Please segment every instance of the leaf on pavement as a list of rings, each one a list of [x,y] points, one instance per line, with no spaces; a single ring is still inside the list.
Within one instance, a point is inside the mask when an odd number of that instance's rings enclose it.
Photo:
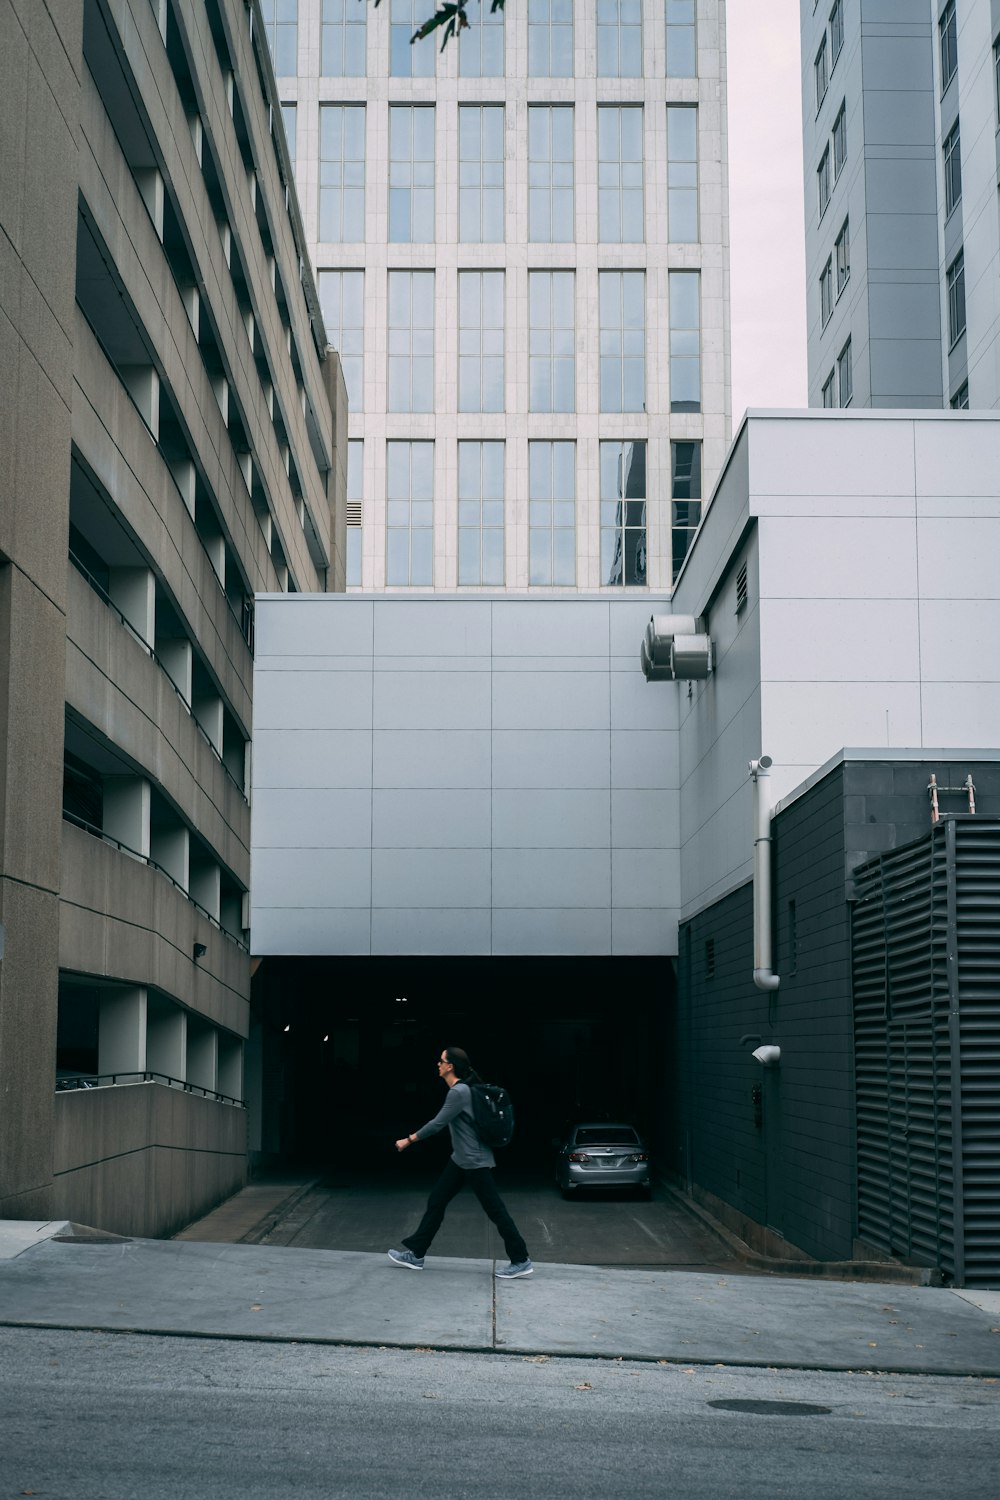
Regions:
[[[256,1303],[251,1305],[249,1310],[252,1312],[258,1312],[263,1310],[262,1304]]]
[[[593,1385],[588,1382],[583,1382],[583,1383],[575,1385],[574,1389],[581,1391],[589,1391],[593,1390]]]
[[[548,1362],[550,1358],[550,1356],[543,1354],[532,1357],[524,1357],[523,1362],[527,1362],[535,1364],[542,1364]]]

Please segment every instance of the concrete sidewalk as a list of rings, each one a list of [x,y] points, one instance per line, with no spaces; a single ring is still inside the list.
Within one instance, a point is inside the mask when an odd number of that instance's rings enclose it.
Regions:
[[[534,1278],[497,1284],[492,1261],[429,1258],[423,1274],[396,1268],[382,1254],[288,1249],[255,1245],[141,1240],[89,1241],[72,1225],[30,1225],[0,1222],[0,1324],[287,1342],[319,1342],[543,1355],[564,1355],[835,1370],[860,1369],[944,1375],[1000,1376],[1000,1291],[969,1298],[944,1289],[774,1278],[613,1270],[552,1264],[537,1268]]]

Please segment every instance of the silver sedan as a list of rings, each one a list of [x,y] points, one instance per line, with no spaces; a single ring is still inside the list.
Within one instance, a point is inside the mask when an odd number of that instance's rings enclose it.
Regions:
[[[559,1148],[556,1172],[556,1181],[563,1194],[568,1196],[580,1189],[636,1188],[648,1196],[651,1190],[650,1158],[642,1139],[632,1126],[620,1123],[580,1123],[570,1130]]]

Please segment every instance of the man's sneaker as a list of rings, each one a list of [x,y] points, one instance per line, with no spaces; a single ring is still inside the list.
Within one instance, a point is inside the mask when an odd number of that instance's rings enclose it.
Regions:
[[[387,1252],[390,1260],[395,1264],[419,1271],[424,1270],[424,1257],[418,1257],[409,1249],[397,1249],[393,1248]]]
[[[498,1279],[515,1279],[533,1274],[534,1266],[530,1259],[517,1263],[511,1263],[496,1270],[495,1275]]]

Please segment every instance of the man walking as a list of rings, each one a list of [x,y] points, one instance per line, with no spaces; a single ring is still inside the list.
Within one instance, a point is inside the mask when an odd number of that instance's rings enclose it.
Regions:
[[[514,1279],[531,1275],[534,1268],[523,1239],[496,1188],[492,1173],[496,1161],[490,1148],[481,1141],[475,1129],[469,1084],[480,1081],[463,1048],[449,1047],[443,1050],[437,1065],[439,1075],[448,1086],[448,1094],[439,1113],[417,1131],[394,1143],[400,1152],[448,1127],[453,1148],[451,1157],[431,1192],[424,1215],[415,1233],[402,1241],[403,1249],[389,1249],[388,1255],[392,1263],[416,1270],[423,1270],[425,1254],[442,1222],[447,1206],[467,1182],[501,1235],[511,1263],[495,1272],[499,1279]]]

